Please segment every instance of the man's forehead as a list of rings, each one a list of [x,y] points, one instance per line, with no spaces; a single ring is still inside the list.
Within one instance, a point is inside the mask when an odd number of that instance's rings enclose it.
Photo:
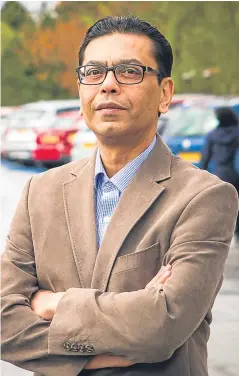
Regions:
[[[144,60],[154,60],[153,51],[153,45],[149,37],[144,35],[124,34],[115,33],[113,34],[107,35],[93,39],[86,48],[84,55],[84,64],[87,64],[91,61],[98,61],[106,63],[112,63],[117,64],[124,60],[130,62],[131,59],[133,63],[137,63],[142,64],[147,62]]]

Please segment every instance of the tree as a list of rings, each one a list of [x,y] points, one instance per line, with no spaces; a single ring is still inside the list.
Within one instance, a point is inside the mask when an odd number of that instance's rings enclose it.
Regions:
[[[22,29],[28,27],[26,28],[34,29],[34,23],[31,17],[25,8],[19,2],[15,1],[6,1],[3,6],[1,12],[1,16],[2,22],[3,22],[9,25],[12,29],[17,31],[22,30]]]
[[[1,60],[2,76],[1,104],[6,106],[13,105],[17,105],[36,100],[58,98],[64,98],[69,96],[68,91],[60,86],[57,82],[53,80],[53,73],[47,81],[42,81],[38,76],[38,72],[31,59],[26,59],[29,55],[28,51],[24,49],[24,45],[26,34],[13,28],[8,23],[2,22],[2,60]],[[25,28],[23,24],[21,28]]]
[[[34,68],[36,73],[36,77],[42,82],[54,81],[60,87],[73,96],[78,95],[77,84],[76,68],[78,64],[78,59],[77,52],[85,34],[86,30],[78,18],[73,18],[68,21],[57,20],[55,28],[49,28],[39,29],[24,41],[23,49],[21,52],[22,58],[26,65],[32,65]]]

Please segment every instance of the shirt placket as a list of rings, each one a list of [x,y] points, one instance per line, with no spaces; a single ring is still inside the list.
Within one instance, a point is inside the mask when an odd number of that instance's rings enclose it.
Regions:
[[[104,182],[102,189],[102,200],[101,198],[102,206],[102,213],[103,215],[101,221],[102,221],[101,226],[101,239],[102,239],[104,235],[112,216],[114,210],[116,206],[119,199],[119,192],[116,186],[110,181],[109,181],[105,183]]]

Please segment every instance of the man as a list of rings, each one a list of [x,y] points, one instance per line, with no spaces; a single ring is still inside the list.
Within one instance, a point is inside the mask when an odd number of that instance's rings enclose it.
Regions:
[[[237,210],[237,194],[232,186],[174,156],[156,133],[158,114],[167,112],[173,93],[173,82],[171,78],[172,52],[169,43],[157,29],[133,16],[124,17],[109,17],[99,21],[89,29],[79,53],[78,83],[83,115],[88,126],[97,136],[98,148],[92,157],[80,160],[33,177],[27,184],[12,223],[3,260],[2,349],[3,359],[26,369],[36,371],[35,375],[158,375],[207,376],[207,344],[212,305],[221,285],[224,265],[233,234]]]

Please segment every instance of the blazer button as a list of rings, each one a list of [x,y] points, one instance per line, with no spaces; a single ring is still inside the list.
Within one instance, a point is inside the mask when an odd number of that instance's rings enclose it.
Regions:
[[[78,344],[73,342],[71,345],[71,350],[74,352],[78,352],[80,349],[80,345],[78,345]]]
[[[94,347],[93,346],[88,344],[89,345],[84,346],[86,347],[86,351],[89,353],[95,352],[94,351]]]
[[[83,353],[86,352],[86,346],[84,344],[80,344],[79,347],[79,351]]]
[[[65,342],[64,345],[64,349],[67,351],[71,351],[72,349],[72,347],[70,346],[72,346],[70,342]]]

